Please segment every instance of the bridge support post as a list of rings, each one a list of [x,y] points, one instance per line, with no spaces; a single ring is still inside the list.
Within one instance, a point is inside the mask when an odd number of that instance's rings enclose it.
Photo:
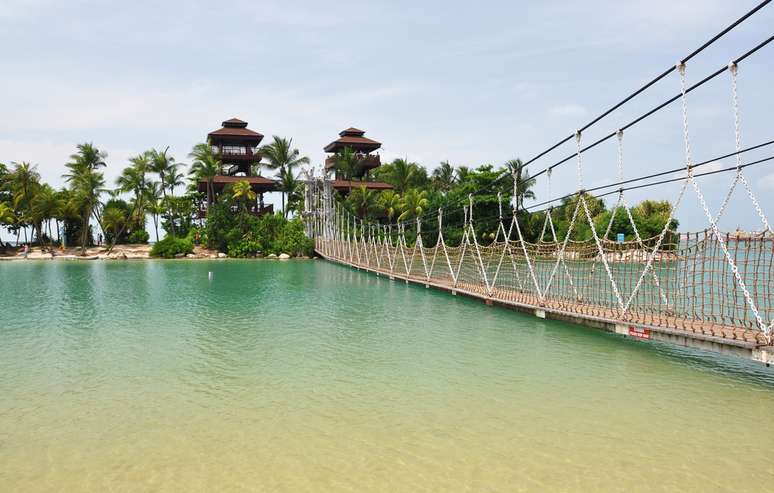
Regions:
[[[546,314],[545,310],[540,309],[536,309],[534,313],[537,318],[546,319]]]
[[[774,348],[768,347],[764,347],[762,348],[756,348],[752,350],[752,359],[759,362],[769,366],[774,363]]]

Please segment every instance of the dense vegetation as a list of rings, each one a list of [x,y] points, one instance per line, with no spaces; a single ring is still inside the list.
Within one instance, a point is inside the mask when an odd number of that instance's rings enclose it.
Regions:
[[[151,255],[170,258],[191,253],[197,243],[240,257],[277,253],[303,255],[312,254],[312,244],[305,236],[300,220],[287,218],[294,212],[299,213],[303,200],[303,186],[297,179],[297,167],[310,161],[292,146],[292,140],[274,136],[272,143],[260,148],[266,162],[253,165],[253,171],[260,174],[260,166],[277,171],[276,178],[281,191],[283,206],[279,214],[257,218],[254,205],[263,206],[263,197],[257,197],[246,181],[235,182],[216,197],[212,179],[221,172],[221,164],[209,143],[196,144],[189,155],[192,160],[187,181],[180,164],[165,150],[152,149],[131,158],[121,172],[113,188],[109,187],[104,176],[107,154],[90,143],[80,144],[66,165],[65,186],[58,190],[43,182],[36,166],[28,163],[0,164],[0,224],[16,235],[16,242],[36,244],[48,249],[58,246],[79,246],[82,253],[101,238],[109,248],[121,243],[148,243],[150,236],[145,224],[151,224],[156,238],[165,237],[154,245]],[[206,192],[198,192],[199,181],[206,182]],[[184,194],[175,194],[187,183]],[[207,211],[208,220],[204,221],[202,211]]]
[[[255,212],[263,208],[263,197],[255,193],[246,181],[235,182],[216,195],[213,178],[221,172],[221,163],[209,143],[197,144],[192,150],[188,181],[169,151],[152,149],[131,158],[111,189],[104,178],[107,154],[90,143],[80,144],[65,166],[65,186],[58,191],[43,181],[35,166],[25,162],[0,165],[0,223],[20,240],[50,248],[56,245],[80,246],[82,254],[101,235],[109,248],[118,243],[147,243],[150,236],[145,224],[151,224],[157,239],[163,230],[166,239],[157,243],[152,254],[166,257],[190,253],[197,243],[237,257],[271,254],[311,255],[313,243],[305,237],[299,215],[303,202],[303,183],[298,181],[297,168],[309,162],[287,139],[274,136],[273,141],[259,149],[266,162],[252,164],[254,173],[260,174],[263,167],[274,171],[284,204],[280,213],[259,217]],[[499,166],[455,167],[444,161],[430,173],[424,166],[400,158],[369,172],[359,169],[359,157],[347,148],[335,157],[338,176],[388,182],[395,189],[379,192],[355,185],[337,198],[351,214],[369,222],[387,224],[400,221],[411,225],[416,218],[423,218],[423,231],[431,237],[438,234],[437,209],[444,209],[443,231],[447,243],[454,244],[460,240],[468,194],[476,192],[473,214],[476,231],[482,240],[493,238],[499,224],[498,192],[501,196],[505,215],[517,214],[526,240],[540,240],[547,211],[529,212],[524,205],[527,200],[535,199],[534,181],[518,159]],[[668,202],[644,201],[629,210],[643,239],[659,235],[672,208]],[[587,203],[598,232],[604,232],[614,213],[611,234],[623,233],[629,241],[635,236],[626,210],[609,210],[603,201],[587,195]],[[550,211],[559,239],[566,235],[578,199],[577,195],[566,198]],[[575,240],[589,240],[593,234],[585,219],[578,219],[570,237]],[[200,182],[206,184],[204,193],[197,190]],[[176,194],[187,183],[186,192]]]
[[[472,169],[465,166],[454,167],[444,161],[430,173],[421,165],[402,159],[397,159],[371,172],[371,179],[391,184],[395,189],[379,192],[355,185],[345,196],[339,195],[338,199],[349,213],[365,221],[385,224],[410,221],[420,217],[423,221],[423,232],[433,237],[438,233],[437,209],[444,210],[443,227],[444,239],[452,245],[460,241],[464,222],[463,205],[468,205],[468,194],[476,192],[473,209],[474,224],[478,236],[483,240],[494,238],[499,222],[498,192],[502,196],[503,212],[507,219],[516,212],[526,241],[538,241],[545,225],[547,210],[530,213],[524,206],[525,200],[536,198],[533,188],[535,182],[518,159],[509,161],[498,167],[488,164]],[[670,202],[645,200],[630,211],[643,240],[660,234],[671,211]],[[577,195],[565,199],[550,210],[558,238],[564,238],[569,228],[578,199]],[[614,211],[607,208],[602,200],[586,195],[586,200],[597,231],[602,235],[606,230]],[[625,210],[619,208],[615,213],[610,231],[613,239],[617,233],[624,233],[626,240],[634,240],[634,231]],[[337,157],[336,165],[340,176],[351,177],[357,175],[357,162],[350,151],[346,150]],[[592,231],[584,217],[579,217],[572,230],[571,239],[579,241],[592,239]],[[542,239],[552,241],[549,228]],[[670,228],[675,229],[679,223],[673,219]],[[413,228],[407,228],[407,234],[411,236]],[[512,200],[516,181],[516,198]]]

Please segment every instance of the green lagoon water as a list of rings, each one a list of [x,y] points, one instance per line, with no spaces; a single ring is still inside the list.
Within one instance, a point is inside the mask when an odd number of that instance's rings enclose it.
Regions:
[[[564,323],[551,322],[319,261],[236,261],[30,262],[0,263],[0,491],[413,491],[763,491],[774,487],[774,371],[739,360],[621,338]]]

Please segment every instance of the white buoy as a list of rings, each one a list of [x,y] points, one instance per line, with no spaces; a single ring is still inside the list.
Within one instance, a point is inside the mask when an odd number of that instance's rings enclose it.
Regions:
[[[213,280],[213,273],[214,272],[210,271],[208,273],[208,280],[211,281]]]

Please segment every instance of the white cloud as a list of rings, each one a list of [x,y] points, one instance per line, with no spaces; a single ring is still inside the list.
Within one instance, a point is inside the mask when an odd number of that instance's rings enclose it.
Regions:
[[[774,191],[774,173],[770,173],[759,180],[760,187],[765,190],[769,190]]]

